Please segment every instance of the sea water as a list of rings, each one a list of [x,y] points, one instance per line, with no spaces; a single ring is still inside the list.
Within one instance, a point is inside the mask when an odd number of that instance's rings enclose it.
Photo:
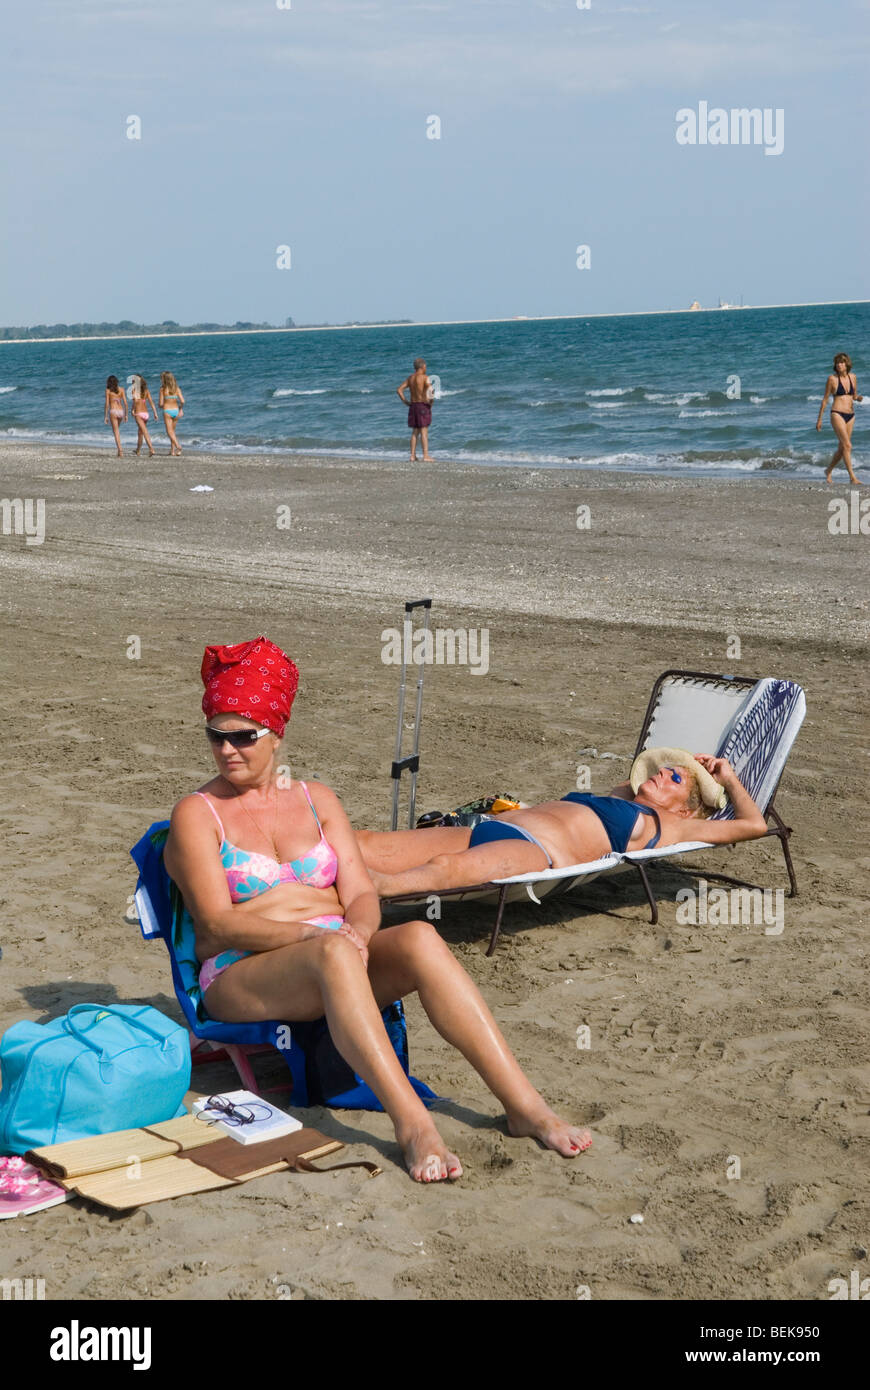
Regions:
[[[308,453],[395,459],[408,453],[406,414],[394,391],[420,355],[439,382],[430,440],[433,456],[480,464],[553,466],[705,476],[772,474],[817,479],[836,445],[827,417],[821,435],[814,430],[818,408],[835,351],[849,352],[861,387],[865,369],[861,349],[870,328],[870,304],[846,304],[638,315],[302,331],[0,344],[0,437],[113,447],[110,430],[102,423],[105,376],[143,374],[156,401],[161,370],[173,371],[187,400],[178,433],[184,448],[232,455],[239,452]],[[859,404],[855,435],[856,462],[861,463],[863,423]],[[158,447],[167,447],[162,422],[151,419]],[[121,432],[128,448],[136,441],[131,422]]]

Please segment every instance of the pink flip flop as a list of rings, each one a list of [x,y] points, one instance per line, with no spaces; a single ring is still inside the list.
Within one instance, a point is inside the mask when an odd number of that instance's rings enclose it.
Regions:
[[[0,1220],[32,1213],[67,1201],[73,1194],[58,1184],[43,1177],[40,1171],[20,1157],[0,1157]]]

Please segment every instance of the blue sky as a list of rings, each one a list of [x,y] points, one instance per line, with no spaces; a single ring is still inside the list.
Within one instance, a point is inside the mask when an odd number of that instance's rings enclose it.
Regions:
[[[6,19],[0,102],[6,134],[0,323],[88,320],[338,321],[396,316],[423,319],[631,311],[716,303],[719,297],[761,303],[870,298],[863,244],[868,216],[866,153],[870,0],[667,1],[647,4],[534,0],[293,0],[289,10],[272,0],[29,0]],[[783,108],[784,150],[772,158],[759,146],[679,146],[675,140],[676,111],[703,102],[722,107]],[[291,246],[292,269],[276,269],[277,246]],[[580,243],[591,247],[591,269],[575,266]],[[126,138],[129,116],[141,118],[142,140]],[[441,139],[427,139],[427,117],[440,117]]]

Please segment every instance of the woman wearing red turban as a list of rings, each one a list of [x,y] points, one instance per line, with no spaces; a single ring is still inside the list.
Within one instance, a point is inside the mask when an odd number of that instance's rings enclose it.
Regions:
[[[280,648],[260,637],[239,645],[207,647],[202,666],[203,711],[219,775],[176,805],[163,859],[194,921],[200,984],[209,1014],[225,1022],[283,1019],[302,1022],[325,1016],[335,1047],[375,1093],[390,1116],[412,1178],[425,1182],[460,1176],[460,1160],[447,1150],[427,1110],[412,1088],[389,1041],[380,1010],[415,990],[435,1029],[466,1056],[505,1107],[511,1134],[532,1136],[569,1158],[591,1143],[588,1133],[559,1120],[524,1076],[475,985],[429,922],[413,921],[380,930],[380,906],[353,831],[337,797],[328,787],[279,775],[275,759],[298,685],[298,669]]]

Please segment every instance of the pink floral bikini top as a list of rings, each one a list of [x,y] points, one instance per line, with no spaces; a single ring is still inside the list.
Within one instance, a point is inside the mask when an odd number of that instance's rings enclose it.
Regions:
[[[239,848],[227,840],[222,822],[209,797],[200,791],[195,793],[204,799],[215,817],[221,832],[220,855],[227,879],[230,895],[233,902],[245,901],[282,883],[298,883],[317,888],[328,888],[336,882],[338,859],[334,849],[326,839],[306,784],[303,780],[301,785],[320,832],[319,841],[312,849],[295,860],[281,863],[269,856]]]

